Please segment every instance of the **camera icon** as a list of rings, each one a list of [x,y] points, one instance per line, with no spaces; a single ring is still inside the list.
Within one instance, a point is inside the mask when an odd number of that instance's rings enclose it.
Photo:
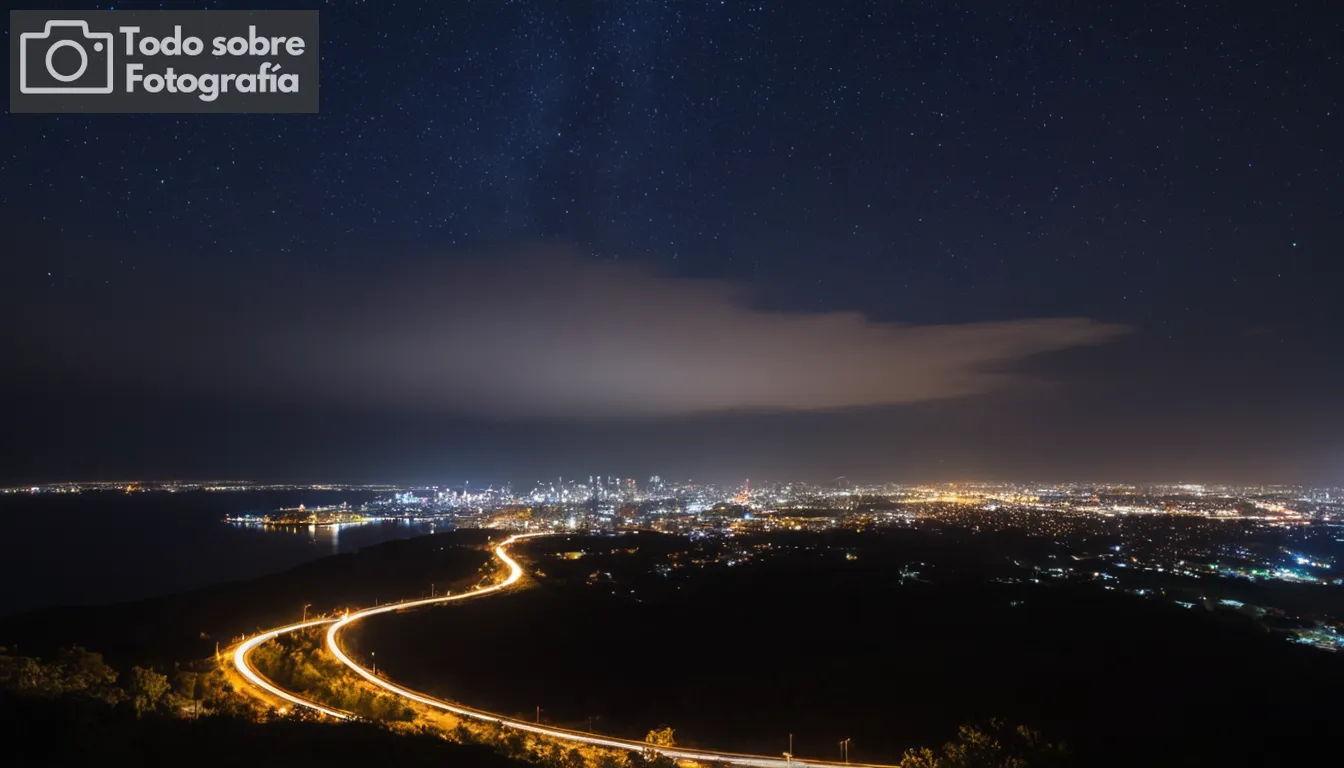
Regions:
[[[82,20],[47,20],[43,32],[27,32],[20,35],[19,69],[21,94],[109,94],[113,92],[113,36],[111,32],[90,32],[87,22]],[[58,69],[55,57],[63,49],[72,49],[78,58],[78,65],[72,70],[67,66]]]

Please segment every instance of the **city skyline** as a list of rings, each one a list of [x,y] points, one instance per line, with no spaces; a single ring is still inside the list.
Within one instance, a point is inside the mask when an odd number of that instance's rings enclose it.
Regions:
[[[593,474],[567,477],[535,478],[520,481],[474,482],[470,480],[426,482],[259,481],[239,478],[117,479],[40,481],[0,488],[0,493],[76,492],[86,490],[137,492],[170,491],[244,492],[286,490],[402,492],[433,491],[443,494],[488,493],[510,495],[525,502],[529,495],[562,489],[579,489],[605,497],[624,493],[647,494],[702,488],[717,492],[739,491],[744,498],[752,492],[769,493],[782,489],[821,489],[848,494],[885,493],[892,490],[963,489],[976,494],[991,489],[1096,490],[1135,492],[1188,492],[1196,495],[1245,492],[1280,493],[1297,490],[1327,493],[1341,491],[1344,486],[1274,483],[1226,483],[1192,480],[1134,481],[1087,479],[1062,480],[1030,479],[1004,480],[951,480],[909,481],[853,479],[844,474],[825,480],[794,478],[741,478],[725,482],[658,474],[643,478],[606,474]]]
[[[1331,265],[1344,251],[1344,17],[1317,4],[887,0],[462,0],[123,2],[75,8],[60,0],[35,0],[8,14],[12,89],[0,137],[0,761],[35,765],[158,764],[171,754],[201,765],[428,765],[479,768],[1023,768],[1313,764],[1337,749],[1344,653],[1344,307]]]

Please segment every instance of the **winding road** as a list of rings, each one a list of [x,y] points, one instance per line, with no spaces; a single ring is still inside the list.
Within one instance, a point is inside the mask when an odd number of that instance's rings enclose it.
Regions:
[[[507,553],[507,547],[517,541],[546,534],[515,534],[494,548],[493,555],[509,569],[507,577],[492,585],[459,594],[394,603],[349,613],[341,619],[323,618],[273,629],[244,640],[233,652],[234,666],[250,683],[278,698],[337,719],[353,719],[355,715],[327,707],[276,686],[250,666],[247,656],[254,648],[282,634],[327,625],[326,647],[338,660],[369,682],[394,695],[460,716],[493,723],[516,730],[529,732],[562,741],[629,751],[652,750],[674,760],[723,763],[754,768],[791,768],[795,765],[819,768],[891,768],[869,764],[796,759],[785,754],[775,757],[656,745],[532,723],[438,699],[401,687],[376,675],[350,658],[339,646],[339,636],[342,629],[359,620],[379,614],[482,597],[508,588],[521,580],[524,569]]]

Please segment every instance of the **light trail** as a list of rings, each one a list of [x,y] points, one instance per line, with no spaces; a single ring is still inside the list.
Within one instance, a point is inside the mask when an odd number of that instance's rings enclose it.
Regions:
[[[326,637],[327,649],[341,662],[369,682],[395,695],[460,716],[558,740],[626,751],[654,752],[675,760],[722,763],[753,768],[791,768],[796,765],[811,768],[895,768],[882,765],[802,759],[787,756],[777,757],[664,746],[541,725],[444,701],[404,688],[377,676],[351,659],[340,647],[337,641],[339,631],[357,620],[380,614],[480,597],[506,589],[521,580],[524,571],[505,549],[516,541],[546,534],[515,534],[494,548],[493,554],[509,568],[509,576],[493,585],[454,595],[395,603],[350,613],[340,619],[322,619],[271,630],[242,643],[234,653],[234,664],[248,680],[280,698],[340,719],[350,719],[352,715],[331,709],[278,688],[252,670],[247,661],[247,653],[258,645],[283,633],[329,624]]]
[[[315,710],[325,715],[340,719],[354,719],[351,714],[335,710],[299,696],[276,686],[253,669],[248,659],[250,652],[258,646],[282,634],[339,622],[342,626],[352,620],[363,616],[431,604],[482,596],[508,587],[522,578],[522,568],[505,552],[504,547],[519,539],[545,534],[519,534],[511,537],[495,548],[494,555],[511,568],[509,575],[504,581],[490,586],[450,596],[390,604],[348,615],[343,619],[327,618],[304,622],[270,630],[240,643],[233,653],[234,666],[248,681],[269,693],[289,702]],[[327,641],[335,650],[337,658],[381,685],[381,680],[364,671],[352,662],[335,645],[329,632]]]
[[[311,708],[323,714],[340,719],[350,719],[349,715],[295,695],[276,686],[256,672],[248,663],[247,656],[257,646],[282,634],[327,624],[337,621],[336,619],[319,619],[271,630],[246,640],[238,645],[233,655],[234,665],[238,672],[255,685],[275,696],[301,706]]]

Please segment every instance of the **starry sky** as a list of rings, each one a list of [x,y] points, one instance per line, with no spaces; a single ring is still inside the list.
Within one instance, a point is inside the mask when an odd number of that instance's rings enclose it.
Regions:
[[[1334,268],[1344,244],[1344,14],[1327,4],[826,2],[321,2],[320,115],[8,115],[0,118],[0,346],[5,363],[1,479],[9,481],[185,476],[447,482],[593,474],[868,480],[1085,479],[1344,483],[1344,304]],[[192,4],[191,8],[294,8],[295,3]]]

